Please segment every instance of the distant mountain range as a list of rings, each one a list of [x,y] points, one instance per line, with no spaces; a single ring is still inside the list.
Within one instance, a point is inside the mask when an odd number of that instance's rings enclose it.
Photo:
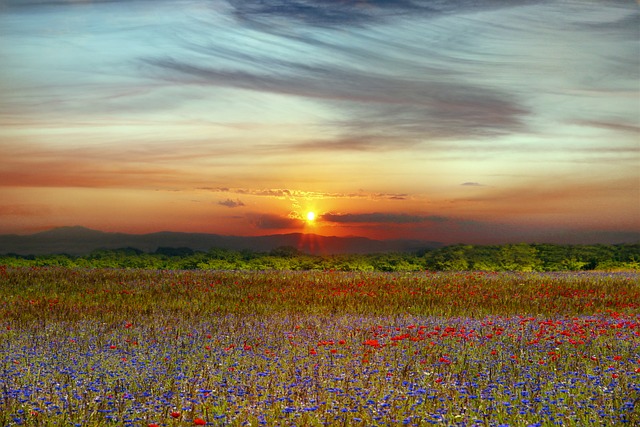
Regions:
[[[267,252],[278,247],[289,246],[294,247],[303,252],[313,254],[326,254],[400,252],[414,252],[422,249],[442,247],[442,243],[430,241],[408,240],[375,240],[362,237],[333,237],[299,233],[249,237],[241,236],[230,236],[200,233],[162,232],[141,235],[105,232],[75,226],[57,228],[30,235],[0,235],[0,254],[39,255],[54,254],[85,255],[93,251],[103,249],[135,248],[148,253],[154,252],[159,248],[189,248],[195,251],[207,251],[213,248],[236,250],[250,250],[256,252]]]

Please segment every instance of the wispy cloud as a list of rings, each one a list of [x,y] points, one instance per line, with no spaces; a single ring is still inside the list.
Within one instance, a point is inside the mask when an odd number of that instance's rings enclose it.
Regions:
[[[242,207],[246,205],[239,199],[234,200],[230,199],[225,199],[227,200],[219,201],[218,204],[224,206],[231,208],[233,208]]]
[[[0,217],[20,217],[43,216],[49,215],[52,211],[50,207],[46,205],[38,204],[5,204],[0,206]]]
[[[306,98],[325,103],[330,103],[346,112],[346,120],[331,123],[345,136],[340,140],[323,143],[313,142],[305,144],[308,149],[373,149],[384,140],[389,144],[399,143],[399,148],[406,148],[407,141],[422,141],[426,138],[483,137],[513,132],[524,127],[522,118],[528,113],[527,108],[506,92],[497,89],[475,85],[450,77],[442,79],[447,73],[446,69],[433,70],[425,75],[399,78],[372,71],[352,71],[340,65],[311,66],[303,63],[290,63],[280,72],[269,72],[269,67],[265,67],[266,72],[219,68],[209,65],[171,58],[146,59],[148,64],[165,71],[161,78],[183,82],[251,90]],[[215,57],[215,49],[210,53]]]
[[[170,181],[174,183],[181,179],[190,179],[174,168],[160,167],[150,164],[142,166],[131,164],[120,165],[94,159],[53,157],[45,159],[16,158],[6,162],[0,172],[0,187],[70,187],[81,188],[148,187],[165,188]]]
[[[249,188],[211,187],[200,187],[199,190],[221,193],[226,193],[275,198],[280,199],[303,199],[307,200],[322,199],[359,199],[382,200],[406,200],[411,196],[406,193],[393,193],[371,192],[361,191],[349,193],[331,192],[321,192],[307,191],[296,189],[285,189],[281,188],[271,189]]]
[[[640,125],[637,123],[624,123],[612,121],[588,120],[581,121],[576,121],[577,124],[585,126],[589,126],[617,131],[628,132],[632,134],[640,134]],[[636,96],[640,95],[640,94],[636,93]],[[639,111],[640,113],[640,106]]]
[[[10,7],[27,7],[50,6],[82,6],[83,4],[98,3],[109,3],[126,2],[130,2],[133,0],[87,0],[83,1],[73,0],[3,0],[3,5]]]
[[[575,24],[580,28],[585,28],[588,30],[593,30],[598,31],[601,36],[606,37],[610,37],[618,39],[630,39],[636,42],[640,36],[640,12],[637,8],[633,13],[629,13],[622,17],[607,20],[607,19],[597,22],[592,21]],[[623,0],[614,0],[609,4],[617,4],[622,7],[627,8],[630,2]]]
[[[229,2],[241,28],[231,27],[228,34],[207,35],[212,24],[205,16],[177,41],[182,47],[180,54],[150,55],[141,59],[148,76],[169,84],[198,85],[295,98],[340,112],[321,124],[329,136],[302,141],[291,148],[300,150],[337,151],[349,150],[366,151],[409,150],[438,141],[464,138],[480,139],[527,130],[527,118],[533,112],[520,96],[504,86],[476,78],[495,66],[491,57],[478,54],[465,61],[457,57],[456,50],[466,47],[441,24],[416,32],[433,15],[455,20],[455,14],[472,9],[492,9],[506,6],[502,2],[486,2],[480,7],[476,1],[448,2],[392,1],[345,2],[325,1],[235,1]],[[357,23],[378,23],[376,31],[365,27],[345,35],[343,26]],[[408,28],[401,32],[378,21],[382,17],[397,21],[395,26]],[[253,25],[283,18],[287,20],[287,26]],[[493,21],[475,23],[480,31],[491,28]],[[536,2],[509,2],[509,7]],[[304,29],[320,23],[320,27],[311,32]],[[215,22],[224,26],[226,21]]]
[[[252,226],[262,230],[272,230],[301,229],[304,223],[302,220],[290,217],[270,214],[248,214],[247,218]]]
[[[338,223],[381,223],[404,224],[431,222],[441,223],[450,221],[450,219],[442,216],[432,215],[428,216],[399,213],[384,213],[377,212],[373,213],[361,213],[357,214],[341,213],[325,213],[321,215],[320,220]]]
[[[283,19],[321,27],[331,26],[362,25],[380,22],[389,19],[410,14],[414,15],[437,16],[441,14],[482,9],[513,6],[537,2],[541,0],[513,0],[509,2],[501,2],[496,0],[479,3],[472,0],[450,0],[446,1],[410,0],[346,0],[342,1],[328,0],[296,0],[284,1],[276,0],[272,1],[250,0],[228,0],[235,10],[235,14],[238,18],[262,25],[273,25]]]

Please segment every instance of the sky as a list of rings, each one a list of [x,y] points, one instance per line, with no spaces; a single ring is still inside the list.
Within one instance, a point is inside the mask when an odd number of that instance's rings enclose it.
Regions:
[[[545,0],[0,0],[0,234],[29,234],[60,226],[78,225],[105,231],[135,233],[178,231],[250,236],[300,232],[332,236],[362,236],[377,239],[415,239],[454,243],[488,244],[526,242],[581,243],[616,243],[640,241],[640,6],[635,1]]]

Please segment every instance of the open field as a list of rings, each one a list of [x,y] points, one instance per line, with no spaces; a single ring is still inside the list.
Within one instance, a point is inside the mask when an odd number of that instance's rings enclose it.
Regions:
[[[0,267],[0,426],[78,425],[181,426],[193,425],[314,426],[454,425],[469,426],[633,425],[640,422],[640,273],[446,273],[238,272]]]

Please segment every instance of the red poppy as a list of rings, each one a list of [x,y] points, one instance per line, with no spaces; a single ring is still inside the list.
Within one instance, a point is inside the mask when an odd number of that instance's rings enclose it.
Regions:
[[[178,418],[180,417],[180,413],[176,411],[174,411],[170,413],[170,416],[174,418]]]
[[[206,425],[207,423],[206,421],[200,418],[197,418],[193,421],[195,425]]]

